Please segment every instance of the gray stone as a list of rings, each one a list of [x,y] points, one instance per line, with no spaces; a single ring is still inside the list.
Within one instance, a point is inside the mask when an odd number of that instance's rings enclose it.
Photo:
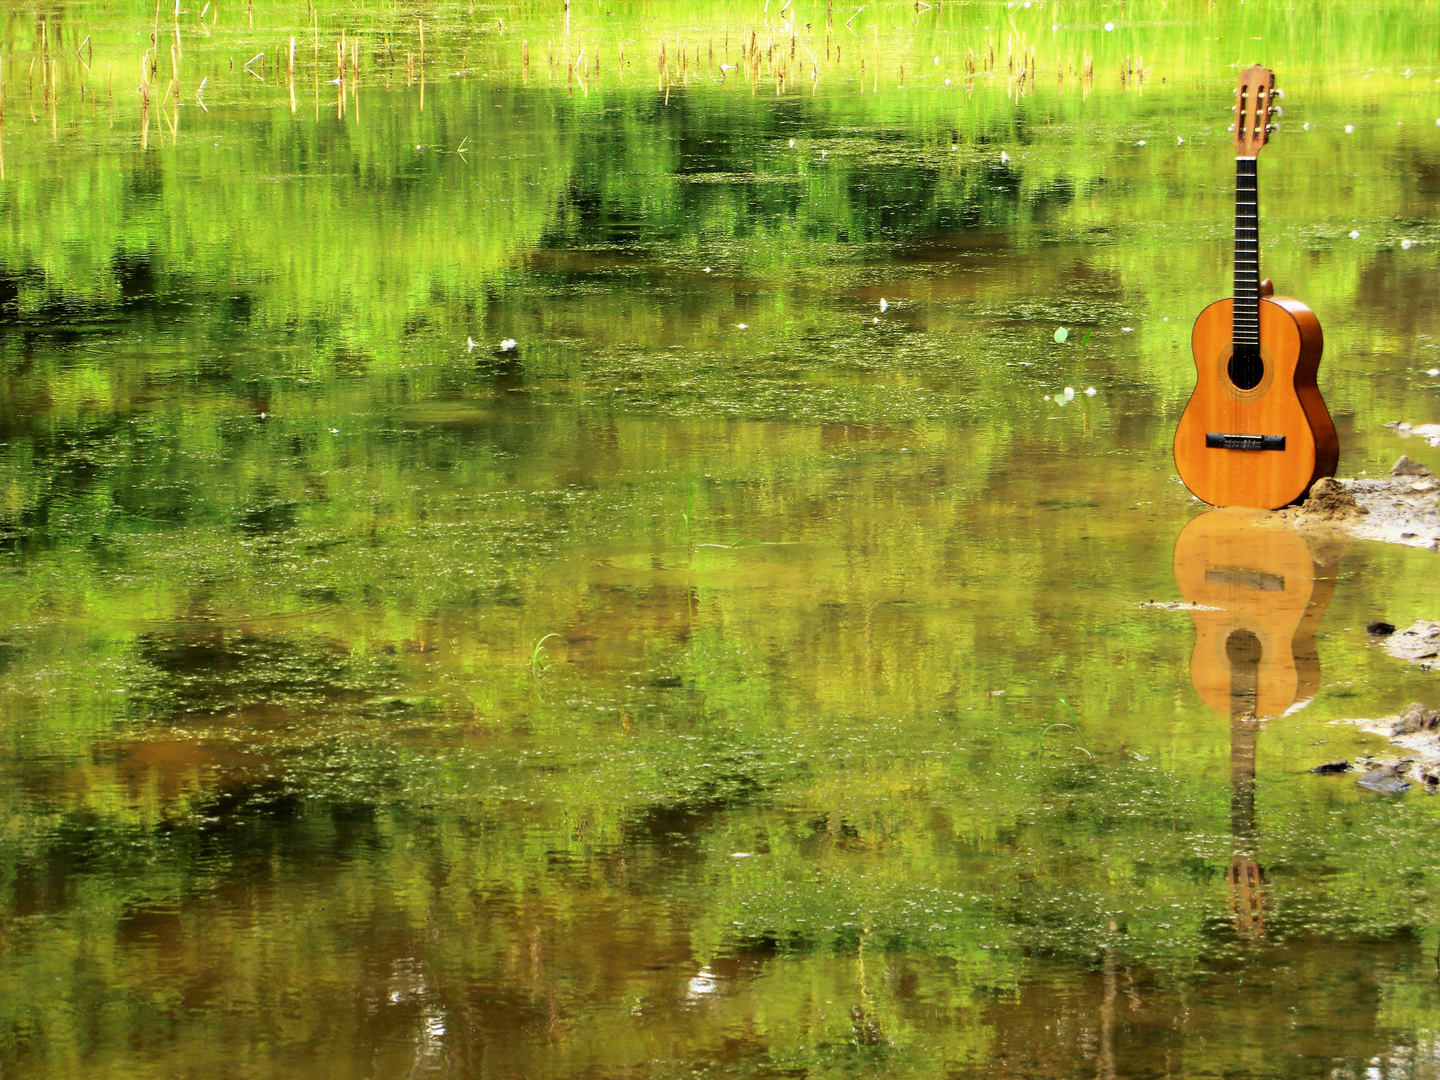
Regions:
[[[1357,785],[1384,795],[1395,795],[1400,794],[1409,789],[1412,785],[1395,774],[1393,769],[1383,768],[1368,773],[1356,781]]]
[[[1394,464],[1389,472],[1392,477],[1429,477],[1433,475],[1433,471],[1424,465],[1413,460],[1406,455],[1402,455]]]

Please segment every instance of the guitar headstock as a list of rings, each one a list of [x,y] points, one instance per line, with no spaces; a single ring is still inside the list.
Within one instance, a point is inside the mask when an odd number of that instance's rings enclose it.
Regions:
[[[1236,93],[1234,134],[1237,157],[1253,158],[1268,141],[1271,114],[1274,108],[1273,100],[1276,96],[1273,71],[1257,65],[1243,71],[1239,77]]]

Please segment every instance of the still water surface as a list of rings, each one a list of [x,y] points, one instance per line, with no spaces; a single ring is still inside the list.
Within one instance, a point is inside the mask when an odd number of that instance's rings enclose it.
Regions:
[[[1275,66],[1288,112],[1261,162],[1262,272],[1315,309],[1327,333],[1321,384],[1342,437],[1341,475],[1383,472],[1401,451],[1440,468],[1440,454],[1381,425],[1440,420],[1440,259],[1440,20],[1433,5],[985,4],[828,4],[602,3],[395,6],[195,5],[174,14],[127,2],[5,6],[0,201],[0,1065],[5,1077],[1440,1076],[1438,803],[1418,791],[1387,800],[1309,766],[1381,747],[1333,720],[1440,702],[1434,676],[1384,656],[1362,626],[1440,616],[1435,554],[1360,542],[1285,548],[1308,660],[1274,719],[1236,722],[1191,671],[1202,614],[1140,605],[1177,599],[1176,538],[1203,510],[1176,481],[1168,445],[1193,380],[1189,323],[1228,287],[1232,171],[1227,116],[1237,61]],[[1261,535],[1221,521],[1235,550],[1269,552]],[[158,26],[150,109],[136,88]]]

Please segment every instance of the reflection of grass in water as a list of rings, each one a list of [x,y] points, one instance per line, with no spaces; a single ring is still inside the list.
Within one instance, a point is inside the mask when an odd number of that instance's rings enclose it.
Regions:
[[[1102,945],[1183,973],[1196,954],[1231,957],[1209,927],[1228,850],[1226,785],[1204,733],[1161,744],[1166,770],[1037,755],[1035,724],[986,731],[927,719],[936,702],[985,682],[993,665],[956,611],[1013,631],[1015,656],[1075,655],[1075,709],[1057,697],[1037,735],[1049,744],[1081,726],[1097,751],[1127,717],[1188,715],[1133,665],[1183,663],[1165,632],[1095,624],[1045,628],[1046,601],[1088,556],[1057,535],[1046,559],[974,542],[957,523],[994,502],[990,472],[1025,427],[1015,388],[966,355],[835,334],[795,346],[803,376],[758,370],[747,346],[712,348],[692,395],[608,412],[606,457],[571,500],[566,471],[597,425],[564,395],[638,363],[620,352],[634,342],[698,341],[726,307],[711,294],[677,320],[662,302],[619,315],[605,275],[630,207],[635,261],[666,275],[720,246],[733,279],[773,301],[768,340],[826,322],[893,264],[895,246],[1006,230],[1006,263],[1022,261],[1034,237],[1124,236],[1138,214],[1226,220],[1226,199],[1171,180],[1177,159],[1084,153],[1126,127],[1202,116],[1197,98],[1160,89],[1167,63],[1211,82],[1197,28],[1168,55],[1120,37],[1101,45],[1159,56],[1144,97],[1118,94],[1100,55],[1096,93],[974,94],[911,90],[752,99],[738,86],[674,96],[666,114],[646,95],[499,97],[495,126],[458,84],[392,110],[367,97],[369,124],[330,131],[257,110],[243,147],[187,142],[147,159],[101,137],[98,163],[46,146],[44,125],[6,129],[7,265],[36,268],[14,309],[29,318],[116,317],[136,339],[184,339],[161,359],[140,345],[120,363],[96,349],[31,348],[20,383],[48,401],[6,449],[5,513],[32,542],[3,596],[7,626],[60,625],[69,645],[35,632],[12,660],[12,730],[59,748],[70,784],[17,742],[0,879],[21,900],[45,887],[5,973],[5,1031],[32,1024],[60,1047],[83,1012],[62,974],[83,970],[118,1044],[150,1047],[159,1009],[179,1055],[223,1054],[212,1027],[128,988],[171,985],[188,960],[129,944],[126,913],[158,896],[183,898],[189,921],[175,943],[263,1002],[271,972],[308,991],[369,986],[396,956],[414,957],[445,1002],[493,985],[551,1023],[541,1036],[601,1059],[623,1041],[612,986],[642,983],[626,957],[659,966],[764,940],[793,955],[751,990],[774,1017],[844,982],[825,965],[871,941],[947,964],[922,995],[943,1024],[886,1022],[895,1040],[982,1058],[995,1000],[1021,986],[1037,955],[1093,956]],[[138,688],[126,665],[164,660],[135,620],[168,617],[204,590],[220,625],[242,624],[261,595],[283,608],[328,582],[365,602],[315,619],[318,644],[142,694],[136,709],[229,711],[268,695],[307,706],[285,737],[283,823],[247,820],[216,796],[183,822],[157,791],[137,800],[108,750],[114,708]],[[1362,804],[1321,820],[1295,783],[1266,791],[1270,849],[1289,889],[1279,931],[1398,937],[1431,912],[1422,876],[1374,889],[1375,865],[1429,865],[1433,830]],[[686,483],[684,525],[743,520],[802,533],[821,555],[755,575],[739,590],[701,565],[693,627],[661,584],[588,592],[576,552],[609,541],[637,509],[672,506],[677,482]],[[487,392],[472,371],[439,359],[488,315],[522,321],[533,304],[537,339],[585,328],[584,348],[528,347],[518,382],[546,408],[483,411],[469,425],[403,424],[383,403]],[[1189,277],[1212,249],[1196,241],[1087,247],[1088,307],[1152,304],[1155,259]],[[556,700],[532,701],[526,684],[550,666],[543,636],[522,668],[520,599],[532,627],[593,615],[636,644],[612,669],[549,674]],[[1057,264],[1038,259],[1012,275],[978,264],[1015,297],[954,316],[991,328],[1032,319]],[[817,354],[838,339],[851,374],[844,405],[783,413],[787,385],[830,377]],[[925,421],[935,458],[965,465],[932,486],[874,465]],[[699,196],[674,145],[720,143],[733,180]],[[885,395],[887,385],[949,375],[990,413]],[[911,608],[877,607],[869,567],[889,567],[935,595]],[[816,1043],[850,1039],[849,1017],[792,1038],[782,1022],[763,1036],[805,1064]],[[836,527],[837,512],[799,523],[794,507],[839,493],[872,508],[875,488],[894,500]],[[693,4],[624,8],[620,34],[721,9]],[[1331,299],[1353,297],[1370,258],[1347,250],[1326,262]],[[350,696],[400,672],[420,703],[443,695],[451,711]],[[374,1014],[352,1024],[354,997],[334,1010],[334,1046],[364,1046]],[[414,159],[405,148],[463,137],[505,152]],[[254,506],[260,481],[294,516],[234,522],[228,508]],[[829,149],[827,172],[783,145],[798,122]],[[439,639],[442,651],[379,662],[380,641]],[[1356,169],[1358,198],[1389,207],[1394,180]],[[849,830],[821,853],[808,824],[834,808]],[[693,355],[644,368],[650,384],[695,375]],[[535,268],[572,246],[593,249],[591,267]],[[545,969],[605,1000],[576,1010]],[[588,922],[644,928],[603,950]],[[660,456],[656,417],[695,443]],[[1147,352],[1132,369],[1162,388],[1169,368]],[[499,223],[471,188],[518,200]],[[144,411],[155,382],[176,389],[172,411]],[[912,273],[924,286],[958,255],[948,249]],[[214,918],[239,888],[258,915]],[[719,461],[724,479],[696,494],[690,478]],[[810,438],[824,422],[855,428],[830,445]],[[373,807],[362,827],[328,807]],[[195,298],[233,304],[229,314],[192,309]],[[1396,565],[1427,596],[1425,568]],[[527,298],[511,302],[501,284],[524,279]],[[717,390],[742,414],[716,420]],[[610,475],[654,477],[620,493]],[[1161,540],[1131,553],[1166,562]],[[373,953],[356,927],[383,927]],[[422,493],[417,474],[454,478]],[[848,569],[829,552],[862,553]]]
[[[543,674],[551,665],[546,661],[547,651],[544,643],[553,638],[564,641],[563,637],[558,633],[552,632],[545,635],[537,641],[531,653],[529,665],[530,672],[536,675]]]

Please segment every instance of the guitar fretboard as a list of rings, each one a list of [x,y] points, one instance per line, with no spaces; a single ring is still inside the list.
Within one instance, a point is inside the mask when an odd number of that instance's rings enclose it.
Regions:
[[[1237,347],[1246,345],[1259,346],[1259,300],[1257,166],[1256,158],[1236,158],[1236,186],[1234,279],[1233,292],[1234,300],[1232,344]]]

